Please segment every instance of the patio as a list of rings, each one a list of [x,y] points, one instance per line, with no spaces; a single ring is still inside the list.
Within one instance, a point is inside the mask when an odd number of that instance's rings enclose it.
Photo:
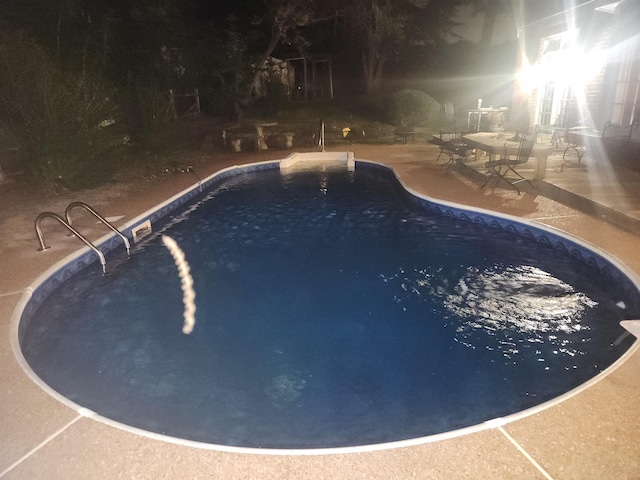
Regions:
[[[548,408],[504,425],[498,423],[475,433],[409,447],[358,453],[307,456],[251,455],[223,451],[191,448],[137,435],[87,418],[59,403],[34,384],[17,363],[9,343],[9,324],[13,310],[27,287],[45,270],[81,246],[59,233],[50,233],[52,249],[39,253],[32,223],[37,214],[80,199],[89,202],[106,216],[123,215],[122,223],[192,184],[193,176],[177,174],[151,182],[140,182],[117,191],[97,190],[43,201],[10,188],[0,188],[0,201],[16,208],[0,216],[1,239],[0,318],[6,331],[0,340],[0,378],[4,387],[0,395],[1,432],[0,449],[0,478],[15,479],[211,478],[320,479],[350,478],[373,479],[405,478],[458,479],[536,478],[545,479],[636,478],[640,475],[640,421],[637,412],[640,407],[640,390],[637,373],[640,368],[640,353],[636,350],[621,366],[585,389]],[[405,145],[352,145],[356,158],[389,164],[409,188],[437,198],[509,214],[561,229],[612,254],[640,277],[640,173],[610,169],[584,158],[581,166],[567,165],[559,172],[562,150],[550,155],[545,179],[519,194],[507,187],[479,189],[485,171],[482,157],[444,173],[437,162],[438,148],[421,140]],[[282,158],[286,152],[270,150],[254,153],[202,155],[200,163],[194,166],[201,178],[229,165]],[[530,179],[533,175],[533,162],[520,170]],[[95,239],[105,232],[94,227],[91,232]],[[18,202],[8,196],[18,195]]]
[[[533,157],[525,164],[518,167],[518,171],[534,182],[535,189],[529,188],[529,193],[536,191],[550,198],[606,220],[633,232],[640,233],[640,172],[593,158],[587,150],[579,161],[578,155],[571,151],[564,157],[566,144],[560,143],[546,159],[546,168],[543,178],[539,180],[539,166]],[[472,171],[467,172],[459,166],[459,171],[474,176],[484,175],[486,171],[485,164],[489,156],[483,157],[473,157],[463,165]],[[502,183],[495,190],[504,188],[506,184]],[[523,185],[525,192],[527,187]]]

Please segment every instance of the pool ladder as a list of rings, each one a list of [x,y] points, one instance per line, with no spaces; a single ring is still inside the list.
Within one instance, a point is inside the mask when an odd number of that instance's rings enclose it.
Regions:
[[[43,212],[38,215],[34,224],[36,232],[40,245],[39,252],[50,248],[45,243],[42,229],[40,224],[44,218],[53,218],[63,225],[75,236],[96,253],[102,266],[103,273],[106,273],[106,260],[102,252],[73,227],[70,214],[73,209],[78,208],[82,208],[90,213],[115,233],[122,238],[127,251],[127,257],[130,253],[130,243],[126,236],[124,235],[102,216],[86,203],[82,202],[73,202],[66,207],[64,219],[55,213],[51,212]]]

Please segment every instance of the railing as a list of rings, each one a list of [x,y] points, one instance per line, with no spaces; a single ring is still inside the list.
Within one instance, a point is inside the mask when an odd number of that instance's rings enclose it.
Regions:
[[[202,192],[203,191],[202,182],[200,177],[198,173],[194,170],[192,166],[188,166],[184,171],[186,173],[191,173],[197,178],[198,182],[198,187],[200,192]]]
[[[43,212],[37,216],[34,224],[36,232],[40,245],[39,252],[51,248],[46,245],[41,227],[41,223],[44,218],[53,218],[63,225],[74,235],[94,251],[99,258],[102,267],[103,273],[106,273],[106,260],[102,252],[81,234],[72,226],[72,222],[70,214],[73,209],[78,208],[82,208],[90,213],[115,233],[122,238],[128,255],[130,255],[130,243],[127,237],[124,235],[101,215],[86,203],[82,202],[73,202],[66,207],[65,214],[66,221],[60,216],[52,212]]]
[[[66,227],[69,231],[94,251],[98,256],[102,267],[103,273],[106,273],[106,261],[104,256],[101,251],[90,242],[67,222],[60,216],[52,212],[43,212],[35,219],[35,230],[41,247],[39,251],[45,250],[49,248],[45,243],[40,223],[45,218],[52,218],[56,220]]]
[[[131,254],[130,253],[130,243],[126,236],[125,236],[116,228],[109,222],[91,207],[87,204],[83,202],[73,202],[66,207],[65,214],[66,220],[69,226],[73,225],[72,224],[70,213],[75,208],[82,208],[89,212],[115,233],[122,238],[125,245],[127,251],[127,255]]]
[[[325,152],[325,124],[323,120],[320,120],[320,129],[318,139],[318,145],[321,152]]]

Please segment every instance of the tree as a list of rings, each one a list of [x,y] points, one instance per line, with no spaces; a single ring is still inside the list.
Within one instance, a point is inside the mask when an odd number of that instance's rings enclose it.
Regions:
[[[502,12],[510,8],[510,3],[505,0],[473,0],[472,3],[476,14],[483,13],[484,17],[483,27],[479,44],[481,51],[487,52],[491,44],[496,20],[498,15]]]
[[[398,58],[402,49],[411,46],[418,46],[423,49],[433,49],[440,38],[454,26],[452,19],[457,8],[470,0],[355,0],[346,7],[345,16],[348,20],[346,27],[352,31],[351,43],[358,46],[361,52],[361,59],[364,75],[366,92],[372,92],[381,89],[384,68],[387,63]]]
[[[81,182],[97,180],[101,156],[123,142],[124,134],[118,127],[119,109],[113,101],[113,89],[88,75],[73,75],[62,70],[55,56],[47,52],[30,38],[18,31],[0,27],[0,122],[8,128],[19,147],[19,153],[23,168],[30,178],[40,180],[49,186],[75,187]]]
[[[396,11],[393,2],[389,0],[368,0],[356,2],[352,13],[354,23],[363,36],[362,63],[366,91],[370,92],[379,89],[381,84],[383,68],[389,57],[393,54],[397,44],[404,39],[404,27],[407,21],[406,13],[402,11]]]
[[[9,0],[7,17],[10,22],[27,33],[49,54],[49,58],[57,62],[56,67],[71,75],[90,75],[117,87],[116,97],[122,106],[131,134],[139,137],[147,131],[154,116],[153,102],[175,79],[172,62],[176,55],[166,55],[180,47],[185,30],[182,18],[182,4],[176,0],[137,0],[133,2],[120,0],[105,2],[98,0],[35,0],[28,2]]]
[[[251,73],[247,79],[240,95],[236,100],[234,115],[236,120],[241,117],[243,108],[249,104],[253,90],[269,58],[279,44],[283,42],[300,47],[306,43],[302,35],[302,29],[310,25],[328,19],[325,13],[331,1],[313,0],[264,0],[265,9],[259,18],[253,22],[254,26],[263,28],[265,42],[251,63]]]
[[[134,136],[145,133],[155,115],[154,102],[162,92],[190,81],[202,91],[218,92],[209,96],[230,99],[235,117],[239,118],[251,99],[255,83],[268,59],[279,45],[290,45],[303,55],[308,46],[307,37],[318,23],[333,20],[333,29],[323,28],[322,43],[329,38],[328,32],[347,43],[351,52],[357,52],[364,74],[366,91],[374,91],[381,87],[385,65],[400,60],[408,47],[414,51],[433,52],[437,42],[453,25],[451,19],[457,6],[474,0],[352,0],[346,3],[335,0],[228,0],[205,2],[198,0],[115,0],[107,2],[103,0],[6,0],[9,20],[26,30],[57,60],[62,68],[99,76],[118,88],[119,100]],[[341,53],[346,43],[336,42]]]

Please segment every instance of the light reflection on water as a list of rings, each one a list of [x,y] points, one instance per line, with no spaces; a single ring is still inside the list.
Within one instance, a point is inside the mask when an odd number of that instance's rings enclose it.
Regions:
[[[511,359],[521,353],[523,343],[530,347],[537,343],[554,346],[553,354],[572,357],[584,353],[579,346],[590,340],[589,333],[590,327],[581,321],[585,313],[595,308],[598,304],[583,293],[575,291],[573,287],[537,267],[525,265],[495,265],[489,268],[470,267],[455,285],[450,285],[436,272],[420,269],[409,275],[402,270],[392,276],[381,276],[385,282],[398,281],[402,293],[395,296],[396,303],[404,305],[407,300],[422,297],[439,297],[446,310],[446,321],[455,328],[455,340],[468,347],[499,351],[504,357]],[[543,353],[536,348],[535,355],[539,356]],[[545,358],[538,358],[541,363]]]
[[[521,332],[577,332],[584,328],[580,323],[581,314],[587,309],[595,307],[598,303],[589,299],[585,294],[577,292],[569,285],[536,267],[530,266],[498,266],[480,272],[475,268],[470,268],[466,276],[460,279],[455,288],[455,293],[447,296],[445,304],[450,311],[462,318],[474,318],[458,328],[459,333],[469,329],[481,328],[491,330],[507,328]]]

